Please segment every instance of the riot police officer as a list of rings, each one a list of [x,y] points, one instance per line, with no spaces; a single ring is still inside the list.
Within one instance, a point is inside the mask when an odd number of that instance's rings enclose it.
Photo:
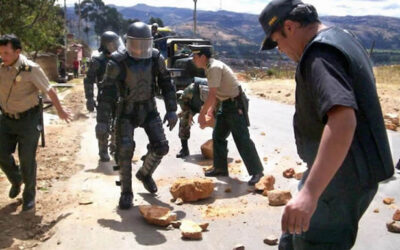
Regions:
[[[121,195],[118,206],[122,209],[129,209],[132,205],[133,196],[131,179],[133,174],[131,164],[135,146],[133,138],[135,128],[143,127],[149,139],[148,152],[144,158],[143,165],[136,174],[137,178],[142,181],[145,188],[151,193],[157,192],[157,187],[152,177],[153,173],[169,150],[168,142],[165,135],[155,101],[155,88],[157,84],[161,90],[164,100],[167,113],[164,118],[164,122],[168,121],[168,127],[172,130],[177,121],[177,104],[175,88],[172,83],[163,58],[157,49],[153,49],[153,38],[149,26],[142,22],[135,22],[128,27],[126,45],[126,51],[114,53],[108,63],[103,83],[106,86],[117,85],[119,99],[117,109],[116,136],[117,144],[116,159],[120,172]]]
[[[100,161],[105,162],[109,161],[110,159],[108,152],[109,139],[110,135],[110,127],[113,115],[115,112],[115,108],[117,97],[117,93],[116,86],[112,85],[108,86],[103,86],[100,84],[103,78],[107,64],[112,53],[117,50],[123,50],[123,45],[119,36],[115,33],[111,31],[105,31],[101,37],[101,44],[99,49],[100,55],[92,57],[86,78],[84,80],[85,95],[87,100],[86,105],[88,111],[93,112],[96,105],[95,104],[93,90],[94,83],[97,83],[98,90],[97,101],[97,124],[95,130],[98,141]]]

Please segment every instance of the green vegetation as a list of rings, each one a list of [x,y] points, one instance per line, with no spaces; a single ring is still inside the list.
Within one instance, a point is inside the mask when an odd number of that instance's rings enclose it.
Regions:
[[[54,5],[56,0],[38,0],[32,1],[16,0],[8,1],[2,0],[0,6],[0,30],[1,34],[13,33],[19,37],[23,43],[25,51],[34,53],[34,60],[38,52],[45,51],[60,46],[63,42],[63,10],[58,5]]]
[[[137,21],[136,19],[125,19],[122,15],[117,9],[112,7],[106,6],[102,0],[84,0],[79,5],[75,3],[75,13],[78,14],[80,9],[81,18],[87,22],[90,22],[94,24],[94,32],[99,36],[109,29],[121,35],[125,33],[127,28],[130,23]],[[89,34],[90,29],[87,25],[84,29],[85,34]]]

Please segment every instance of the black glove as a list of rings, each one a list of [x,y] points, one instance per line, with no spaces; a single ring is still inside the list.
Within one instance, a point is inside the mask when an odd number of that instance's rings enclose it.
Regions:
[[[177,117],[176,112],[174,112],[170,111],[172,112],[167,112],[165,116],[164,117],[163,123],[166,123],[164,122],[168,121],[167,127],[169,127],[170,132],[175,126],[178,120],[178,115]]]
[[[95,101],[92,99],[87,99],[86,106],[86,107],[89,112],[93,112],[95,108]]]

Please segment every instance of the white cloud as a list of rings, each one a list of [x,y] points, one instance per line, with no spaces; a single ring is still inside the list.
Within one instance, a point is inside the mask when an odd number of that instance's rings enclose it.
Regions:
[[[400,5],[398,0],[305,0],[304,2],[312,4],[316,7],[320,15],[334,15],[338,16],[351,15],[380,15],[400,17]],[[215,11],[220,9],[220,7],[225,10],[239,12],[259,14],[269,1],[263,0],[197,0],[197,6],[199,10],[211,10]],[[194,4],[193,0],[110,0],[102,0],[107,4],[113,4],[121,6],[133,6],[139,3],[142,3],[153,6],[163,6],[183,8],[193,8]],[[67,0],[67,5],[71,5],[78,2],[78,0]],[[63,4],[64,0],[58,0],[59,4]]]

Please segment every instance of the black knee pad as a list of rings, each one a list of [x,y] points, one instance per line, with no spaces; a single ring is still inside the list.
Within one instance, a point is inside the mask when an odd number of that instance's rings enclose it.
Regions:
[[[106,139],[108,138],[108,134],[109,130],[108,125],[105,123],[97,123],[95,130],[96,132],[96,137],[99,139]]]
[[[151,147],[151,151],[152,151],[156,154],[162,156],[166,155],[169,151],[169,148],[168,141],[163,141],[161,142],[152,144]]]

